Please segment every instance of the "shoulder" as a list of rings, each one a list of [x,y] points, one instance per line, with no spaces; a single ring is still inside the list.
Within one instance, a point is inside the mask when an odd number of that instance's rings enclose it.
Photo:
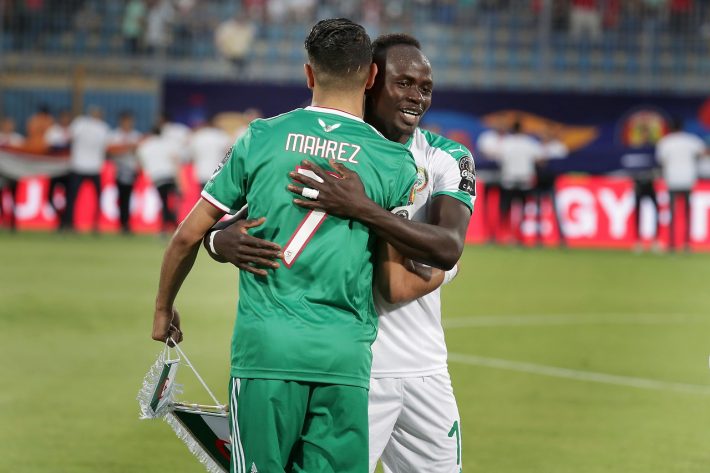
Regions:
[[[469,149],[457,141],[453,140],[427,130],[420,129],[419,132],[421,136],[426,142],[425,146],[426,146],[432,151],[443,156],[447,156],[452,159],[458,162],[465,158],[472,160],[473,155]]]

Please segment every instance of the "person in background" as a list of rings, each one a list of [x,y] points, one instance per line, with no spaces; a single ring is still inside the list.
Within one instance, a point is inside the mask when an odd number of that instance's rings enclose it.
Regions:
[[[123,234],[127,235],[131,234],[130,223],[130,202],[133,188],[136,178],[138,164],[136,156],[136,149],[142,137],[141,133],[135,129],[135,119],[133,113],[129,111],[122,111],[119,116],[119,127],[112,131],[109,137],[109,143],[108,152],[116,164],[116,179],[118,190],[118,199],[121,230]]]
[[[71,137],[70,171],[69,188],[67,195],[67,204],[63,219],[60,223],[59,231],[74,230],[74,211],[79,190],[82,183],[87,180],[92,184],[96,192],[96,204],[93,225],[93,230],[97,233],[100,213],[101,193],[100,175],[105,159],[106,150],[110,131],[108,124],[103,120],[103,110],[96,106],[89,106],[87,114],[75,118],[70,125]]]
[[[27,137],[24,146],[28,152],[37,153],[42,153],[46,151],[47,145],[45,141],[45,135],[47,131],[54,123],[54,119],[50,113],[49,107],[45,104],[41,104],[38,108],[36,113],[29,117],[26,123],[26,129]]]
[[[165,234],[175,229],[177,222],[176,214],[174,207],[178,193],[177,180],[177,175],[180,164],[180,160],[173,143],[161,133],[160,127],[152,127],[149,135],[137,146],[136,153],[140,166],[152,182],[159,194],[162,204],[162,218],[161,231]]]
[[[544,157],[544,151],[539,142],[522,131],[522,122],[516,118],[511,127],[511,132],[502,139],[499,158],[501,169],[501,200],[500,205],[501,221],[510,225],[512,235],[516,243],[521,244],[521,227],[525,214],[525,204],[534,186],[536,163]],[[511,209],[517,203],[520,209],[519,218],[513,222]]]
[[[46,131],[44,139],[50,153],[63,155],[70,152],[72,139],[70,127],[73,118],[71,113],[68,109],[64,109],[59,112],[57,121]],[[47,200],[54,210],[58,217],[60,223],[66,210],[66,201],[69,185],[69,179],[70,173],[67,171],[50,177],[48,187]],[[64,189],[64,197],[59,205],[59,198],[55,195],[58,188]]]
[[[486,199],[490,199],[493,194],[497,193],[500,202],[501,197],[500,174],[499,166],[500,160],[501,144],[508,131],[507,125],[503,119],[499,118],[493,123],[493,127],[484,131],[477,137],[476,146],[479,155],[485,159],[496,164],[496,169],[478,170],[479,178],[483,180],[484,186],[484,193],[486,197],[483,202],[483,205],[478,208],[484,212],[483,218],[488,235],[488,239],[491,244],[496,241],[496,231],[499,225],[499,219],[496,219],[494,213],[490,212],[490,208],[486,203]]]
[[[698,168],[697,160],[707,154],[707,149],[704,142],[697,136],[691,133],[683,131],[683,121],[676,118],[671,124],[670,132],[658,141],[656,147],[656,158],[662,169],[662,174],[670,195],[670,233],[669,250],[676,250],[675,233],[676,202],[679,200],[683,201],[685,218],[684,238],[683,243],[686,250],[688,249],[690,237],[690,193],[697,180]]]
[[[215,125],[214,116],[208,120],[206,124],[194,132],[190,138],[189,149],[194,165],[195,178],[202,189],[212,176],[215,170],[229,149],[232,142],[228,133]]]
[[[16,223],[14,207],[16,201],[18,184],[17,180],[6,176],[0,175],[0,215],[8,214],[9,220],[9,224],[12,231],[16,230]],[[0,147],[13,147],[11,148],[22,147],[25,143],[25,138],[16,131],[16,125],[15,120],[9,117],[5,117],[0,120]],[[4,196],[6,190],[11,197],[11,202],[8,206],[9,210],[6,210]]]
[[[243,15],[238,15],[221,23],[217,28],[215,32],[215,45],[221,56],[231,62],[239,73],[243,72],[245,65],[246,58],[250,50],[255,36],[256,30],[255,26]]]
[[[123,36],[126,52],[132,55],[139,54],[141,47],[141,37],[144,30],[146,18],[146,5],[144,0],[129,0],[126,5],[121,25],[121,31]]]
[[[555,188],[556,174],[550,167],[550,161],[555,160],[563,159],[567,157],[569,153],[569,149],[556,135],[555,131],[551,127],[546,127],[540,135],[542,150],[542,159],[536,162],[536,175],[535,192],[537,213],[536,230],[537,242],[540,246],[542,238],[542,202],[544,197],[549,196],[551,202],[553,215],[558,231],[560,245],[565,246],[564,229],[557,209]]]

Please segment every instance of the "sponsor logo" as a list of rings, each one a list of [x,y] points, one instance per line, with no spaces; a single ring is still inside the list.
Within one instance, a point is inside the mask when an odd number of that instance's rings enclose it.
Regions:
[[[465,153],[466,151],[467,150],[462,147],[464,146],[458,146],[460,147],[448,150],[449,153],[457,152],[461,152]]]
[[[251,465],[250,473],[258,473],[258,470],[254,462]]]
[[[458,189],[466,192],[472,196],[476,196],[475,183],[475,169],[473,161],[470,156],[464,156],[458,162],[461,178]]]
[[[341,124],[340,123],[336,123],[331,125],[327,125],[323,120],[319,118],[318,121],[319,124],[323,129],[326,133],[328,133],[335,130],[341,126]]]
[[[222,160],[213,172],[211,178],[212,180],[217,175],[230,159],[233,149],[234,146],[231,146]]]

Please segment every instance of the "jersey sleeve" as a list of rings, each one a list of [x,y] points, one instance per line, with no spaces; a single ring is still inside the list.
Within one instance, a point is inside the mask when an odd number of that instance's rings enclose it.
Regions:
[[[415,163],[411,153],[407,152],[407,156],[403,156],[402,162],[398,173],[394,183],[393,189],[390,195],[390,200],[387,209],[391,211],[396,208],[411,205],[414,201],[417,172]]]
[[[246,133],[236,141],[234,145],[230,148],[222,161],[214,172],[212,177],[205,186],[201,194],[203,198],[222,211],[234,214],[246,204],[247,185],[247,179],[245,165],[252,138],[252,127],[250,126]]]
[[[476,195],[476,177],[474,161],[471,152],[463,146],[459,146],[456,150],[447,152],[442,150],[437,150],[434,157],[434,162],[432,168],[435,172],[432,181],[433,188],[432,199],[441,195],[446,195],[458,200],[468,207],[472,212]]]

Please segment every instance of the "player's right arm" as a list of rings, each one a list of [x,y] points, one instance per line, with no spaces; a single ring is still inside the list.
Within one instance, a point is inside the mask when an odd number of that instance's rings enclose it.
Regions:
[[[175,299],[183,282],[193,266],[200,244],[205,233],[224,215],[223,211],[218,209],[201,198],[195,205],[186,218],[178,227],[169,243],[164,255],[161,268],[158,292],[156,297],[152,335],[153,340],[164,342],[170,338],[179,343],[182,339],[179,316],[174,306]]]

